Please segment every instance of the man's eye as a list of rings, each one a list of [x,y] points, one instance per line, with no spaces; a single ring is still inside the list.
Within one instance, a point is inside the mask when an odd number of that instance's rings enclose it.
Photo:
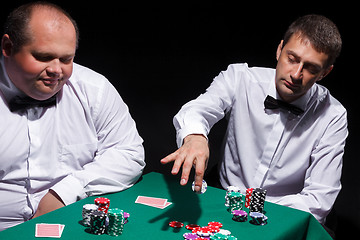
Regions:
[[[311,67],[307,68],[307,69],[310,73],[314,75],[318,73],[320,71],[318,69]]]
[[[296,59],[291,56],[288,56],[288,60],[291,64],[292,63],[296,62]]]
[[[39,55],[35,54],[33,55],[36,60],[43,62],[47,62],[52,60],[53,58],[52,56],[46,55]]]
[[[61,62],[66,64],[71,62],[73,59],[73,57],[70,57],[66,58],[60,58],[60,60]]]

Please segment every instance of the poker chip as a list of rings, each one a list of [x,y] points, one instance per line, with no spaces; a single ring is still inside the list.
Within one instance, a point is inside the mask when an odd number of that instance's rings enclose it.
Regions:
[[[247,213],[243,210],[233,210],[232,212],[233,218],[232,218],[234,221],[243,222],[247,221]]]
[[[117,208],[113,208],[108,210],[108,219],[107,234],[111,236],[118,236],[122,234],[123,233],[124,223],[125,217],[124,219],[124,214],[123,210]]]
[[[229,236],[221,233],[215,233],[214,235],[210,237],[210,239],[223,240],[227,240]]]
[[[128,221],[129,216],[130,218],[130,214],[126,212],[123,213],[124,219],[124,223],[125,225]]]
[[[211,221],[213,222],[209,222],[208,225],[209,226],[221,228],[223,225],[221,222]]]
[[[199,236],[195,233],[184,233],[183,235],[184,239],[189,240],[194,240],[198,238]]]
[[[100,197],[95,199],[94,198],[94,203],[98,206],[98,210],[107,213],[109,209],[110,204],[110,200],[108,198]]]
[[[267,223],[268,218],[262,213],[258,212],[250,212],[249,216],[253,219],[249,222],[255,225],[266,225]]]
[[[212,228],[209,226],[204,226],[203,228],[202,226],[198,232],[205,233],[211,233],[212,232]]]
[[[224,225],[220,222],[216,221],[210,221],[207,226],[204,226],[200,227],[199,225],[195,224],[190,224],[186,225],[187,229],[192,231],[191,233],[187,233],[183,234],[184,239],[195,240],[203,239],[222,240],[237,240],[237,238],[231,235],[231,233],[229,230],[221,229]]]
[[[177,221],[171,221],[170,223],[169,221],[169,226],[175,228],[181,228],[185,225],[181,222]]]
[[[239,192],[230,192],[226,194],[227,200],[227,211],[231,213],[234,210],[241,210],[243,207],[243,195]]]
[[[202,186],[200,192],[197,193],[202,194],[206,192],[207,188],[207,184],[205,180],[202,180]],[[193,181],[192,184],[192,191],[195,191],[195,181]]]
[[[261,212],[261,214],[264,210],[264,206],[266,194],[267,191],[264,189],[259,188],[255,188],[252,192],[250,204],[249,209],[250,212]]]
[[[228,207],[230,206],[230,200],[228,195],[232,192],[236,192],[241,193],[241,191],[239,187],[233,186],[229,186],[228,185],[227,190],[225,197],[225,206]]]
[[[231,234],[232,233],[228,230],[224,229],[220,229],[218,233],[222,234],[226,236],[230,236]]]
[[[102,211],[101,211],[95,210],[97,211],[93,211],[90,215],[90,232],[96,235],[101,235],[105,233],[106,229],[106,214]]]
[[[209,231],[203,230],[205,231],[201,230],[197,232],[197,235],[201,237],[209,237],[211,235],[211,231]]]
[[[83,224],[86,226],[90,226],[91,214],[93,211],[97,211],[98,210],[98,206],[94,204],[85,204],[84,206],[83,204],[82,216],[83,220]]]
[[[195,228],[200,228],[200,225],[194,224],[189,224],[184,227],[189,230],[193,230]]]
[[[226,240],[237,240],[237,238],[233,236],[228,236]]]
[[[192,233],[198,233],[196,232],[200,231],[201,227],[199,226],[200,227],[195,227],[192,229]]]
[[[246,208],[249,208],[251,200],[253,189],[254,188],[250,188],[246,189],[245,205]]]

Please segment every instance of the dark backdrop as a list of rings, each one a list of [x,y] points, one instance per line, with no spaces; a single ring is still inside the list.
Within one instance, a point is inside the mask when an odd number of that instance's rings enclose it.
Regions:
[[[353,6],[332,2],[320,4],[305,2],[288,2],[284,4],[280,2],[265,4],[255,1],[245,4],[241,0],[237,3],[225,1],[218,3],[194,1],[187,3],[181,1],[162,3],[111,1],[53,1],[67,10],[76,20],[80,29],[80,42],[75,61],[105,75],[117,89],[129,107],[144,142],[147,164],[145,172],[156,171],[169,174],[171,166],[160,165],[159,160],[176,149],[174,129],[172,123],[172,118],[184,103],[196,97],[208,87],[214,77],[232,63],[246,62],[251,66],[276,67],[275,51],[288,25],[299,16],[312,13],[322,14],[333,20],[338,26],[343,38],[343,50],[331,74],[320,82],[348,109],[349,132],[344,160],[342,183],[343,188],[335,204],[329,224],[336,232],[339,239],[360,229],[359,163],[356,150],[357,144],[356,137],[360,134],[357,122],[359,115],[355,112],[358,101],[354,98],[359,92],[358,56],[359,52],[355,42],[358,37],[357,29],[359,21],[355,21],[355,1]],[[219,157],[219,149],[226,123],[223,119],[210,133],[211,152],[210,167],[214,165]],[[2,25],[9,11],[25,1],[12,1],[8,3],[2,3],[0,10],[0,21]]]

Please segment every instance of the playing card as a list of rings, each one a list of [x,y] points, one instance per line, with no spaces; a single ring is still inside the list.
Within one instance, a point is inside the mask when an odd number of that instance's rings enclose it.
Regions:
[[[158,209],[163,209],[172,204],[171,202],[167,202],[167,199],[151,197],[142,196],[138,196],[135,202],[136,203],[138,203],[153,207],[160,208]]]
[[[39,223],[41,224],[36,224],[35,235],[35,237],[47,237],[60,238],[64,229],[65,225],[59,224],[51,224]]]
[[[167,202],[167,199],[151,197],[142,196],[138,196],[135,202],[136,203],[138,203],[148,205],[165,206]]]
[[[173,203],[171,202],[167,202],[166,204],[162,206],[163,205],[151,205],[149,206],[155,207],[161,209],[163,209],[167,207]]]

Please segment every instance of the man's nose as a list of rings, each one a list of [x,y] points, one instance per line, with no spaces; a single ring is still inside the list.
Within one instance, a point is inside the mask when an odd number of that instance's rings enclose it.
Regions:
[[[59,60],[60,59],[53,59],[49,64],[47,68],[46,67],[46,71],[48,75],[48,76],[53,77],[57,77],[61,75],[62,71],[61,64]]]
[[[303,76],[303,65],[304,64],[300,63],[295,66],[291,75],[291,78],[294,80],[301,80]]]

